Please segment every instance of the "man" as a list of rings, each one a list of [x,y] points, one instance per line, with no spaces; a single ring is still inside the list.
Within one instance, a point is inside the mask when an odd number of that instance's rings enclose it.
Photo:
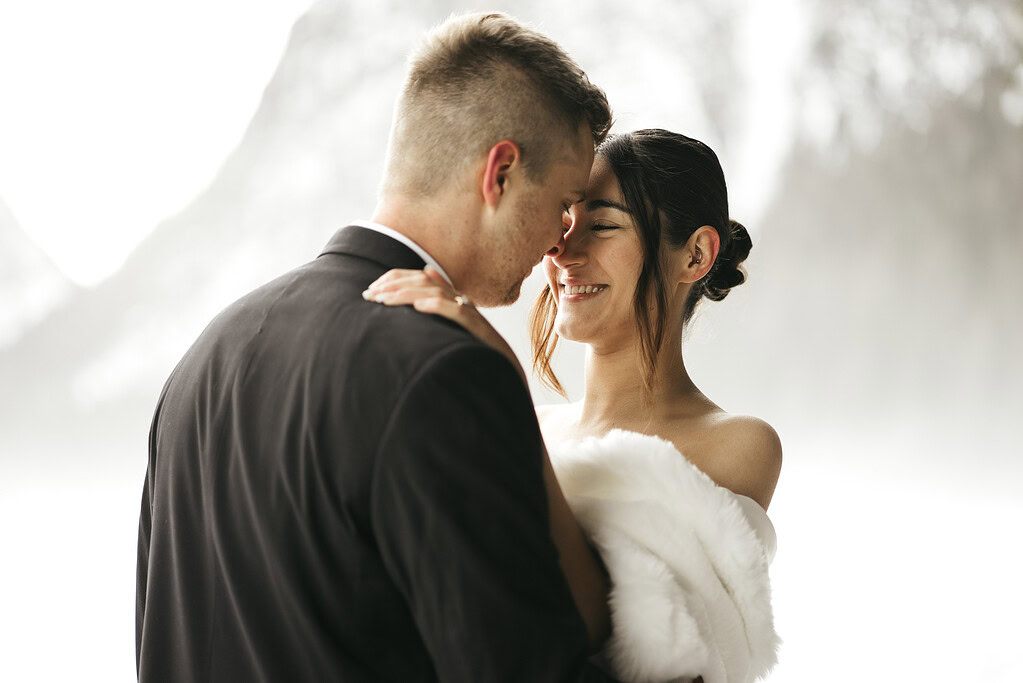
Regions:
[[[485,306],[511,303],[529,271],[562,237],[562,213],[585,189],[594,149],[611,124],[605,96],[552,41],[500,14],[455,17],[431,32],[413,58],[394,116],[385,175],[373,222],[339,229],[319,258],[251,292],[217,316],[172,372],[155,410],[140,525],[137,608],[137,664],[140,681],[566,681],[606,679],[586,663],[587,637],[551,540],[541,464],[541,441],[526,385],[506,358],[442,318],[363,301],[362,291],[388,269],[433,266],[459,291]]]

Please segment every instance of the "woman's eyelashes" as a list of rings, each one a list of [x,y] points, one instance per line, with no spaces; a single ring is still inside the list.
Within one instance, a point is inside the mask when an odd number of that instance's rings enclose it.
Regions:
[[[590,226],[590,230],[594,232],[609,231],[620,229],[620,226],[600,223],[595,223]],[[574,226],[570,223],[565,222],[563,225],[563,232],[566,233]]]

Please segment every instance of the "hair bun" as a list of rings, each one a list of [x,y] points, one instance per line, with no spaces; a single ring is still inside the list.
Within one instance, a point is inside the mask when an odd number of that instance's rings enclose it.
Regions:
[[[746,279],[746,272],[741,266],[742,262],[747,258],[752,247],[752,242],[747,230],[740,222],[729,219],[729,234],[730,238],[720,251],[716,262],[705,284],[704,295],[711,300],[718,301],[724,299],[732,288],[744,283]]]

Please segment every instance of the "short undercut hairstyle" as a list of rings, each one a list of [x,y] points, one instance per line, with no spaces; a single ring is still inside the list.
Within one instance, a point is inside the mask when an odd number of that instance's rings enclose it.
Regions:
[[[578,65],[552,40],[502,13],[455,15],[429,32],[409,58],[407,75],[394,112],[383,192],[394,191],[415,196],[432,196],[457,172],[502,140],[512,140],[519,146],[524,171],[531,182],[544,178],[552,160],[576,143],[581,125],[586,125],[596,146],[604,140],[611,126],[611,113],[604,91],[593,85]]]

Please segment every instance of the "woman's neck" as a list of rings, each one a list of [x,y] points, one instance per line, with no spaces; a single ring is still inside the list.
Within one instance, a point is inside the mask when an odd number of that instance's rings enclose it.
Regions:
[[[651,391],[648,395],[645,385],[645,369],[638,341],[613,348],[598,348],[588,344],[585,365],[585,386],[579,425],[589,432],[602,433],[615,427],[636,430],[645,425],[656,430],[657,424],[679,412],[680,403],[702,396],[686,371],[681,348],[681,330],[665,341],[658,356]]]

